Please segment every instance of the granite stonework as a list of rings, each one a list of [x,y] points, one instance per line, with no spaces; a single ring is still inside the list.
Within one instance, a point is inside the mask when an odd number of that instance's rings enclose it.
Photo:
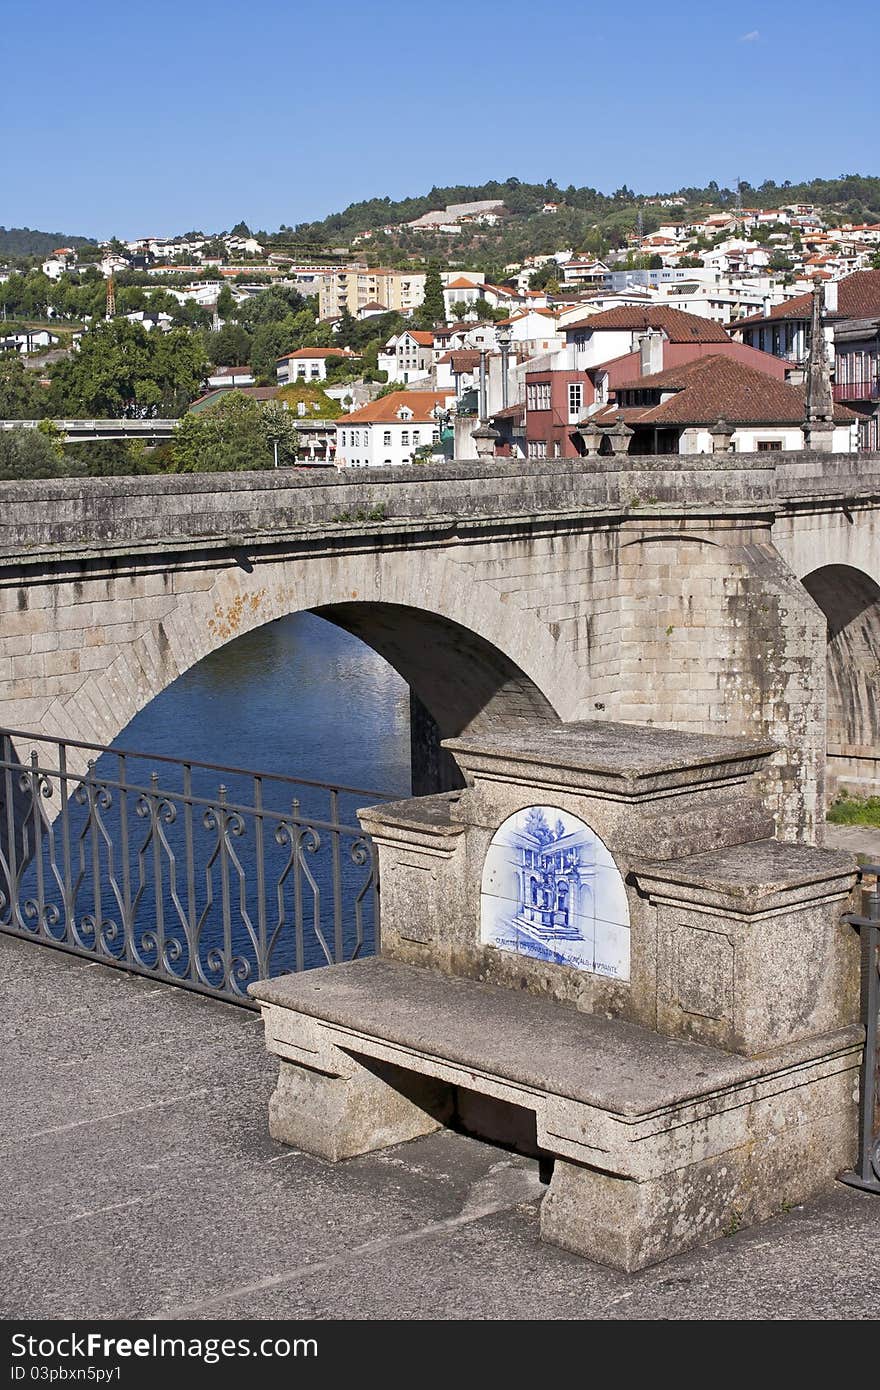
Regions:
[[[269,1049],[282,1060],[270,1118],[273,1136],[332,1160],[402,1142],[461,1115],[480,1116],[474,1095],[534,1114],[538,1148],[554,1158],[553,1177],[540,1214],[545,1239],[629,1271],[807,1198],[853,1161],[856,1142],[856,1102],[862,1037],[858,1022],[859,939],[842,920],[856,876],[850,854],[779,842],[756,790],[774,745],[605,722],[543,725],[524,720],[446,743],[467,781],[464,790],[362,810],[359,818],[378,848],[382,889],[381,957],[258,983]]]

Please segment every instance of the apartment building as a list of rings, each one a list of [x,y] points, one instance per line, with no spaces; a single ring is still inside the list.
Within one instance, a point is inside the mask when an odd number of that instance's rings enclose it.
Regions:
[[[407,315],[422,305],[426,273],[410,271],[351,265],[327,271],[322,277],[319,288],[319,316],[323,319],[339,317],[346,309],[354,318],[367,304],[378,304]]]

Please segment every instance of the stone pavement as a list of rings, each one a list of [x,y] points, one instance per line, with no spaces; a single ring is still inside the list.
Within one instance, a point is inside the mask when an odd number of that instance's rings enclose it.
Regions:
[[[266,1108],[275,1068],[264,1052],[260,1019],[245,1011],[0,935],[0,976],[5,1034],[0,1065],[3,1234],[0,1238],[0,1315],[4,1318],[317,1318],[591,1319],[874,1318],[880,1250],[880,1200],[834,1184],[819,1201],[633,1276],[621,1275],[539,1242],[537,1221],[538,1177],[534,1163],[448,1131],[335,1167],[275,1143],[268,1138]]]
[[[825,844],[829,848],[847,850],[858,857],[861,862],[880,862],[880,828],[871,826],[827,824]]]

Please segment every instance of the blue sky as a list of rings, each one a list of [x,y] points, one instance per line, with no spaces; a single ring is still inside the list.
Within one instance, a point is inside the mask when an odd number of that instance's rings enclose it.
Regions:
[[[717,11],[703,0],[630,0],[620,5],[523,0],[447,0],[424,7],[400,1],[315,3],[216,0],[211,7],[157,0],[137,6],[94,0],[29,0],[4,6],[0,130],[0,223],[100,236],[226,229],[241,218],[257,229],[321,217],[363,197],[412,195],[440,185],[507,177],[646,192],[704,183],[880,172],[880,99],[876,74],[880,37],[878,0],[850,0],[845,11],[817,0],[749,0]]]

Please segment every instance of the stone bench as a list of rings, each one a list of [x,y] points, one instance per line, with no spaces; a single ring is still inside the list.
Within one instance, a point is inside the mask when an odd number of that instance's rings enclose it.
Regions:
[[[742,1223],[759,1220],[823,1187],[830,1167],[844,1168],[851,1157],[852,1084],[860,1057],[861,1031],[853,1027],[826,1034],[818,1055],[814,1040],[793,1042],[757,1057],[746,1057],[561,1004],[555,1000],[380,957],[260,982],[250,989],[263,1008],[268,1049],[280,1058],[280,1078],[269,1109],[272,1136],[335,1162],[435,1131],[454,1113],[454,1087],[534,1112],[539,1149],[554,1157],[553,1177],[541,1208],[541,1235],[552,1242],[625,1270],[635,1270]]]

